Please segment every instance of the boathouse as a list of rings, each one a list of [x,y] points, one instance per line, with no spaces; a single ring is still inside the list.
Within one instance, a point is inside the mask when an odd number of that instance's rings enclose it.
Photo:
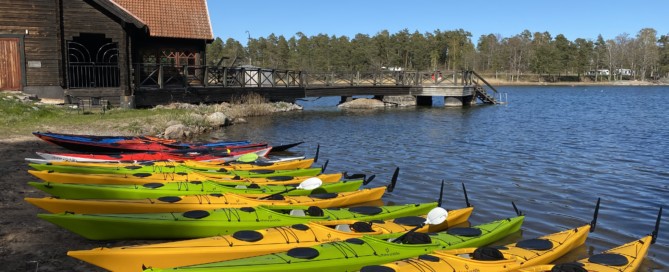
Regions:
[[[204,65],[206,44],[214,40],[205,0],[0,0],[0,90],[18,90],[45,98],[53,98],[106,100],[115,105],[132,106],[136,78],[147,78],[145,74],[154,72],[153,67],[170,63],[172,67]],[[184,76],[183,72],[160,71],[165,78]],[[186,76],[195,71],[185,71]]]

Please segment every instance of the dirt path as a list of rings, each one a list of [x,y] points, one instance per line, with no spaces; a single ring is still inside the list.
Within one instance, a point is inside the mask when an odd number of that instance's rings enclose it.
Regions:
[[[41,197],[47,195],[27,185],[28,181],[38,180],[26,172],[30,166],[24,161],[24,157],[36,157],[34,151],[63,151],[63,149],[30,136],[0,141],[0,261],[2,265],[0,271],[105,271],[89,264],[67,256],[66,251],[71,250],[88,249],[104,246],[119,246],[125,244],[134,244],[138,242],[98,242],[88,240],[36,217],[37,213],[45,212],[24,201],[23,197]]]

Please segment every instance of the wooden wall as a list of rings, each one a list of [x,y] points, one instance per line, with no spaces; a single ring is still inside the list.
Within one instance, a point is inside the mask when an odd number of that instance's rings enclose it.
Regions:
[[[62,82],[61,63],[61,55],[59,39],[59,28],[57,7],[58,5],[58,0],[32,0],[28,1],[18,0],[0,0],[0,34],[7,34],[24,35],[24,44],[25,62],[29,64],[25,66],[26,71],[25,75],[27,86],[60,86]]]

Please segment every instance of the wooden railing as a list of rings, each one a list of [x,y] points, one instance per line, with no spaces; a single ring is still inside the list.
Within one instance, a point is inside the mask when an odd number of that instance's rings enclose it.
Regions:
[[[314,72],[310,73],[301,71],[240,67],[185,66],[177,66],[162,64],[140,64],[134,64],[134,77],[135,87],[142,88],[159,88],[199,86],[204,87],[276,88],[287,87],[315,88],[345,86],[414,86],[437,85],[453,85],[464,86],[473,84],[471,71],[444,72],[436,71],[423,72],[419,71],[386,71],[364,72]]]

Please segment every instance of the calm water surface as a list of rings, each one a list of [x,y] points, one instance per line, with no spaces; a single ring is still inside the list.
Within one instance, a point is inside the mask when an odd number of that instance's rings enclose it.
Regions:
[[[597,198],[602,198],[597,231],[589,235],[586,244],[557,261],[562,262],[580,259],[641,237],[651,232],[660,206],[669,207],[669,120],[666,103],[669,99],[669,87],[588,87],[500,87],[500,91],[508,94],[509,104],[500,106],[477,106],[466,108],[446,108],[439,106],[420,108],[350,111],[336,109],[337,98],[326,98],[300,103],[305,106],[305,111],[269,117],[250,118],[247,124],[232,126],[211,136],[220,138],[265,141],[279,144],[306,141],[294,151],[313,156],[317,144],[321,144],[321,162],[329,158],[328,172],[346,171],[376,174],[378,178],[370,185],[381,185],[388,181],[395,167],[401,167],[399,182],[395,191],[382,199],[389,204],[428,202],[438,198],[439,183],[443,178],[446,182],[444,207],[453,209],[465,206],[460,183],[465,183],[472,203],[476,208],[470,220],[473,225],[515,215],[510,202],[514,201],[527,216],[522,232],[499,243],[507,243],[580,226],[590,221]],[[658,241],[652,247],[641,271],[669,271],[669,212],[665,211]]]

